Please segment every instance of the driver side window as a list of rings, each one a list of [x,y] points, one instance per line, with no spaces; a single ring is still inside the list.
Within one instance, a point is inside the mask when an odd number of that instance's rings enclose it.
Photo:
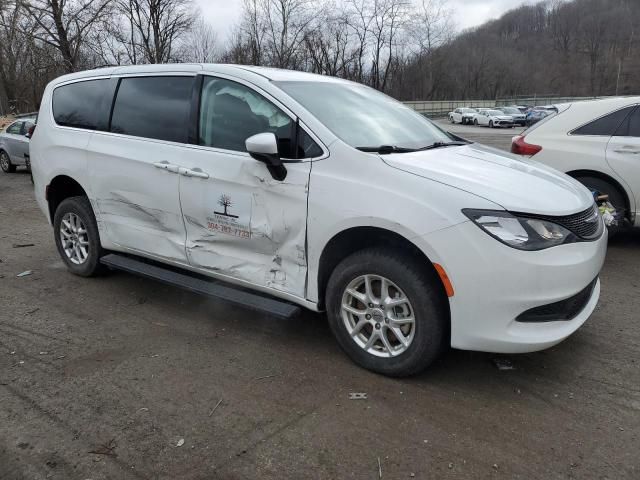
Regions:
[[[199,144],[201,145],[242,152],[246,151],[245,140],[258,133],[272,132],[276,135],[279,152],[282,157],[291,157],[292,147],[292,140],[295,136],[295,124],[288,115],[251,89],[241,84],[229,80],[211,77],[205,77],[202,88],[199,124]]]

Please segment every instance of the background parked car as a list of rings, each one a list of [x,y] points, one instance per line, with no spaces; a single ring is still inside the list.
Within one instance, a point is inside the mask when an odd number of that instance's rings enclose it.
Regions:
[[[549,165],[574,177],[590,189],[608,195],[610,201],[619,217],[639,226],[640,168],[640,96],[580,102],[558,105],[554,113],[513,139],[512,152],[520,155],[535,156],[535,160]]]
[[[509,115],[505,115],[502,111],[494,109],[482,109],[475,115],[474,122],[475,125],[489,126],[490,128],[501,127],[506,127],[513,128],[513,117]]]
[[[519,110],[518,108],[514,107],[501,107],[497,109],[501,111],[506,115],[510,115],[513,119],[513,123],[518,125],[525,126],[526,122],[526,115]]]
[[[29,139],[28,135],[31,129],[35,124],[35,118],[24,118],[15,121],[7,126],[0,134],[0,167],[4,173],[10,173],[15,172],[17,166],[24,166],[29,167]]]
[[[471,108],[465,107],[463,108],[458,108],[449,114],[449,119],[451,123],[472,124],[476,114],[478,110]]]
[[[557,112],[557,108],[554,106],[537,106],[539,107],[534,107],[527,112],[526,117],[526,125],[530,126],[535,124],[548,116]]]

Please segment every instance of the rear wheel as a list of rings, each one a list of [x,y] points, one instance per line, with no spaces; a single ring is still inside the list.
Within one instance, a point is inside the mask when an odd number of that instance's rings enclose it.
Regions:
[[[476,117],[473,122],[475,126],[478,126],[478,121]]]
[[[597,177],[582,176],[574,178],[577,180],[588,188],[589,190],[598,192],[609,196],[609,201],[617,211],[623,213],[622,217],[626,217],[626,204],[624,194],[614,185],[610,182]],[[621,225],[608,227],[609,235],[610,238],[620,231]]]
[[[16,166],[12,164],[8,154],[4,151],[0,151],[0,167],[4,173],[12,173],[16,171]]]
[[[71,197],[62,201],[56,210],[54,217],[54,233],[56,245],[60,255],[69,270],[76,275],[87,277],[98,275],[106,269],[99,263],[100,257],[104,254],[100,241],[97,225],[90,202],[86,197]]]
[[[357,252],[346,258],[336,267],[329,280],[327,291],[327,308],[329,324],[340,346],[355,363],[369,370],[391,376],[405,376],[417,373],[425,368],[436,359],[442,348],[447,318],[442,289],[436,276],[430,275],[417,266],[414,258],[379,248],[373,248]]]

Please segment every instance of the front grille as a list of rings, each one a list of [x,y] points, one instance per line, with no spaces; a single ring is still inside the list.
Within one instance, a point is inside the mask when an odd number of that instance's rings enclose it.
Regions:
[[[530,309],[517,316],[516,321],[529,323],[534,322],[569,321],[573,319],[584,309],[591,297],[598,279],[597,276],[588,286],[577,294],[569,298],[564,300]]]
[[[528,215],[531,217],[552,222],[561,225],[582,239],[587,240],[592,240],[599,237],[602,234],[604,227],[595,203],[593,206],[586,210],[575,214],[564,216],[556,216]]]

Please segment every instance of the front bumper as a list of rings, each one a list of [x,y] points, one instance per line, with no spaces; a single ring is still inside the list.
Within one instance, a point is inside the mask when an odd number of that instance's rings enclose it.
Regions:
[[[451,346],[455,348],[502,353],[520,353],[541,350],[559,343],[578,329],[595,309],[600,294],[600,281],[596,281],[587,300],[577,314],[571,318],[546,318],[544,322],[523,322],[516,319],[528,310],[569,299],[585,289],[597,277],[606,257],[607,233],[595,241],[570,244],[539,251],[522,251],[507,246],[492,238],[471,222],[465,223],[432,234],[423,238],[437,254],[453,285],[455,295],[450,298],[451,318]]]

